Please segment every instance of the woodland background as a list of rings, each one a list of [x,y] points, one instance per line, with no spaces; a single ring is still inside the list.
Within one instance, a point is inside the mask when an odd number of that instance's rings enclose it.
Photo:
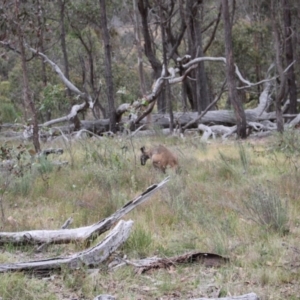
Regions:
[[[137,125],[150,111],[169,114],[171,132],[176,124],[172,112],[204,112],[216,97],[220,100],[209,109],[233,109],[236,117],[237,135],[242,138],[246,137],[247,122],[244,109],[256,107],[267,76],[272,75],[270,96],[274,102],[268,109],[276,112],[277,131],[283,132],[285,123],[297,115],[297,85],[299,74],[299,26],[300,4],[294,0],[268,1],[203,1],[181,0],[151,1],[147,0],[117,1],[15,1],[3,1],[0,8],[1,17],[0,32],[1,49],[0,88],[0,117],[2,123],[21,123],[33,126],[33,139],[36,152],[40,150],[38,137],[39,125],[55,124],[47,121],[67,116],[65,120],[73,122],[76,131],[82,127],[81,119],[109,119],[109,130],[113,132],[124,129],[119,126],[124,111],[133,114]],[[190,69],[182,67],[185,62],[208,57],[208,61],[199,59]],[[179,78],[178,84],[169,85],[167,78]],[[282,105],[289,100],[288,110],[282,111]],[[220,57],[226,60],[226,68],[218,61]],[[235,65],[239,68],[239,78],[234,73]]]
[[[100,294],[109,294],[119,299],[188,299],[230,297],[252,293],[251,299],[299,299],[300,259],[300,193],[299,176],[300,136],[297,129],[299,114],[297,97],[299,77],[299,42],[300,2],[295,0],[207,1],[178,0],[84,1],[38,1],[2,0],[0,4],[0,114],[1,121],[0,142],[0,298],[34,300],[93,299]],[[146,190],[152,193],[147,202],[126,214],[121,221],[131,226],[124,242],[117,250],[113,247],[95,256],[89,254],[108,238],[93,234],[85,240],[68,238],[57,243],[57,239],[72,233],[92,228],[106,220],[110,226],[114,225],[113,213],[131,208],[132,200],[147,196]],[[141,167],[139,157],[141,147],[164,143],[178,158],[180,167],[179,175],[167,170],[167,176],[153,169],[151,162]],[[208,266],[202,260],[174,261],[170,258],[196,252],[227,258],[220,265]],[[202,128],[216,129],[228,129],[233,138],[206,140],[198,132]],[[163,257],[163,263],[143,273],[136,265],[142,258]],[[253,136],[251,130],[257,133],[273,133],[265,139]],[[152,185],[164,181],[164,186],[157,192]],[[154,129],[155,135],[142,135],[148,128]],[[161,125],[168,126],[168,136],[162,134]],[[183,128],[191,121],[188,135]],[[92,260],[102,258],[102,253],[106,260],[96,263]],[[190,115],[183,125],[177,122]],[[181,125],[183,134],[176,134]],[[195,122],[208,109],[207,114]]]

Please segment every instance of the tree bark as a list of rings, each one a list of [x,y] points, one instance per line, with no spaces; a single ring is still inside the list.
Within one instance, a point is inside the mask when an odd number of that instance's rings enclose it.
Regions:
[[[23,85],[24,113],[25,121],[32,125],[33,133],[33,142],[36,153],[40,152],[39,133],[37,117],[37,113],[36,111],[34,102],[31,95],[28,77],[28,72],[26,58],[26,53],[24,43],[23,31],[19,22],[18,17],[19,17],[20,1],[16,0],[15,3],[16,4],[15,9],[15,15],[16,19],[18,44],[21,58],[22,71],[23,77]]]
[[[141,44],[140,31],[140,26],[138,10],[137,5],[137,0],[133,0],[134,19],[135,23],[135,39],[138,56],[138,70],[139,74],[140,86],[141,95],[144,96],[146,93],[146,89],[144,73],[143,66],[143,53]]]
[[[244,139],[247,137],[246,130],[246,119],[244,110],[236,89],[235,72],[232,43],[231,26],[230,20],[228,0],[222,0],[223,14],[224,27],[225,35],[225,42],[226,64],[226,72],[229,94],[230,100],[233,106],[236,118],[237,124],[237,134],[239,138]]]
[[[290,7],[291,5],[290,0],[282,0],[283,10],[284,31],[285,41],[285,50],[286,64],[289,65],[294,61],[293,42],[293,35],[292,26],[291,11]],[[297,114],[297,92],[296,79],[293,64],[288,71],[286,77],[287,75],[287,81],[289,97],[290,102],[289,113],[293,114]]]
[[[196,70],[196,88],[197,106],[197,110],[199,114],[209,105],[210,101],[209,97],[208,92],[207,82],[205,69],[204,62],[200,62]],[[198,4],[196,7],[196,12],[193,18],[194,38],[194,48],[195,46],[194,53],[199,57],[204,57],[202,43],[201,20],[201,11],[200,7],[204,5],[202,0],[200,1],[198,0]]]
[[[112,74],[111,51],[110,37],[108,32],[106,12],[106,0],[99,0],[100,8],[101,27],[103,39],[105,54],[105,74],[106,86],[108,101],[109,114],[110,124],[110,131],[116,132],[117,128],[116,129],[117,118],[115,106],[114,94],[114,90]]]
[[[65,22],[65,1],[67,0],[58,0],[60,12],[60,18],[59,23],[60,21],[60,30],[61,32],[60,37],[61,47],[63,55],[64,61],[64,72],[67,79],[69,80],[69,66],[67,50],[66,45],[66,41]],[[70,89],[67,89],[67,93],[69,97],[71,96],[71,92]]]
[[[246,294],[238,296],[221,297],[217,298],[197,298],[191,300],[259,300],[259,297],[254,293],[248,293],[250,294]]]
[[[59,257],[37,261],[25,262],[6,264],[0,264],[0,273],[22,271],[31,272],[36,275],[45,276],[54,270],[60,270],[64,266],[74,269],[82,267],[91,268],[97,266],[107,259],[116,249],[126,241],[129,236],[133,221],[126,221],[120,220],[113,230],[108,234],[104,240],[87,250],[65,257]]]
[[[219,267],[229,262],[230,260],[229,258],[213,253],[195,252],[191,252],[186,254],[170,257],[161,258],[156,256],[142,259],[138,260],[126,260],[116,265],[113,262],[114,266],[113,269],[118,268],[126,264],[134,266],[136,270],[136,273],[141,274],[153,269],[166,268],[180,264],[193,263],[197,262],[202,264],[207,267]]]
[[[286,77],[283,71],[281,56],[280,45],[280,41],[277,22],[276,13],[277,8],[275,3],[274,0],[271,1],[272,24],[273,31],[274,37],[275,59],[278,75],[279,73],[279,79],[280,83],[279,87],[279,91],[276,92],[276,96],[275,103],[276,111],[277,131],[281,133],[283,133],[284,129],[284,123],[282,111],[281,107],[285,94],[286,81]]]
[[[153,70],[155,80],[156,80],[161,76],[162,70],[162,64],[156,56],[152,41],[148,24],[148,7],[149,5],[148,0],[138,0],[138,9],[141,16],[142,30],[144,41],[144,52],[148,59],[149,63],[150,63]],[[162,92],[159,95],[157,99],[157,108],[159,112],[163,112],[163,114],[166,110],[166,104],[164,95],[164,91],[162,88]]]

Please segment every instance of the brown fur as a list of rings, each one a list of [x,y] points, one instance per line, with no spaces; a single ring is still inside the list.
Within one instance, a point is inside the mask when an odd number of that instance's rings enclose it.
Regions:
[[[141,156],[141,164],[144,166],[148,158],[149,159],[151,160],[154,167],[155,168],[161,170],[164,174],[168,165],[169,166],[176,171],[178,170],[178,160],[176,156],[168,149],[164,146],[163,145],[159,145],[146,150],[144,146],[140,149],[142,153]]]

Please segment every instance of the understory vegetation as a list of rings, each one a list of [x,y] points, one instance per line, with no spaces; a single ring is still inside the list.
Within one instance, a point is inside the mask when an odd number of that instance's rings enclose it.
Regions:
[[[132,259],[155,256],[168,257],[195,251],[216,253],[228,257],[230,262],[218,268],[208,268],[198,263],[175,266],[169,269],[156,269],[144,274],[135,274],[133,265],[124,266],[114,271],[108,269],[108,262],[93,270],[80,269],[72,270],[65,269],[44,279],[18,273],[0,274],[0,298],[7,299],[91,299],[99,294],[110,294],[119,299],[181,299],[238,295],[254,292],[262,299],[299,299],[300,225],[300,202],[299,167],[300,139],[298,131],[287,131],[282,135],[275,135],[267,139],[250,139],[243,141],[227,141],[213,140],[206,144],[200,142],[200,136],[183,138],[162,136],[130,139],[126,137],[80,140],[71,142],[57,141],[55,147],[65,148],[62,156],[49,155],[48,160],[32,161],[28,145],[3,144],[0,152],[2,161],[11,157],[19,157],[15,166],[8,174],[0,177],[1,231],[17,231],[39,229],[59,229],[69,217],[73,218],[73,228],[92,224],[110,215],[152,184],[159,182],[170,174],[170,181],[144,204],[136,208],[125,217],[135,222],[129,239],[115,255]],[[43,253],[36,254],[31,246],[18,247],[7,245],[0,248],[0,263],[16,262],[68,255],[83,250],[85,245],[51,245]],[[178,156],[181,170],[178,175],[169,170],[166,175],[155,171],[150,162],[141,167],[139,157],[141,147],[160,143],[166,145]],[[59,160],[69,162],[68,166],[57,166],[51,162]],[[54,145],[44,145],[43,149]],[[103,235],[94,242],[99,242]]]

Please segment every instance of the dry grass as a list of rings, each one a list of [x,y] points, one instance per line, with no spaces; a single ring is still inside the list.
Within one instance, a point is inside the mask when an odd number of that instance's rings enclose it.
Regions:
[[[20,274],[0,275],[0,296],[4,299],[17,299],[24,294],[23,299],[91,299],[101,293],[113,294],[118,299],[166,299],[226,296],[255,292],[263,299],[297,299],[299,287],[299,267],[300,257],[299,236],[300,230],[299,173],[292,155],[276,147],[277,137],[264,141],[227,142],[213,141],[203,145],[198,138],[179,139],[160,137],[148,139],[117,139],[89,140],[61,146],[67,149],[60,159],[70,161],[69,167],[57,168],[48,164],[38,165],[28,175],[28,182],[22,182],[23,186],[11,185],[4,198],[5,217],[13,216],[15,224],[3,223],[1,231],[12,231],[32,229],[58,229],[71,215],[74,220],[73,227],[91,224],[111,214],[150,185],[160,181],[166,176],[153,170],[150,162],[144,167],[139,164],[139,150],[142,145],[163,143],[172,149],[179,158],[181,172],[178,176],[170,171],[171,179],[165,188],[157,193],[143,205],[126,216],[135,222],[132,234],[120,252],[131,258],[137,258],[156,255],[164,257],[196,250],[213,252],[230,257],[231,262],[221,268],[206,268],[200,264],[177,266],[168,270],[156,270],[143,275],[136,275],[130,265],[109,273],[105,264],[92,272],[87,270],[63,271],[45,280],[30,277]],[[279,200],[287,203],[285,231],[253,221],[245,203],[255,204],[258,197],[254,187],[269,185]],[[7,245],[0,254],[0,262],[24,261],[38,258],[31,247],[17,248]],[[48,257],[66,254],[83,249],[80,245],[50,246],[43,256]],[[280,206],[275,202],[274,211],[268,212],[272,214]],[[263,199],[269,202],[268,193]]]

